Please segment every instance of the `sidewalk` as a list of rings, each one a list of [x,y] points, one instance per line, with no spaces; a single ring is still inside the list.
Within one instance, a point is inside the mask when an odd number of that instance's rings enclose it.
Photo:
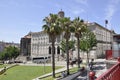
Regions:
[[[99,76],[107,70],[106,68],[105,59],[96,59],[93,61],[97,64],[94,65],[94,70],[96,74],[96,78],[97,77]],[[73,75],[69,75],[69,76],[63,79],[60,80],[69,80],[74,78],[72,77],[78,77],[74,80],[88,80],[85,78],[87,78],[86,74],[87,76],[87,71],[85,71],[85,72],[81,74],[81,72],[74,73]],[[48,74],[43,75],[32,80],[40,80],[40,78],[42,78],[47,77],[52,75],[52,73],[48,73]],[[62,68],[58,70],[55,71],[55,73],[60,73],[66,70],[66,67]],[[72,68],[71,66],[70,69]],[[85,60],[84,61],[85,63]],[[75,67],[75,66],[74,65],[74,67]]]
[[[52,76],[52,72],[41,76],[34,79],[32,80],[40,80],[42,78],[49,77],[47,76]],[[63,68],[59,69],[54,72],[56,73],[60,73],[66,70],[67,70],[66,67],[66,66]],[[73,68],[73,67],[69,67],[69,69]],[[77,66],[73,66],[75,67]]]
[[[106,66],[105,62],[106,64],[106,60],[104,59],[96,59],[93,61],[97,64],[94,65],[94,70],[92,71],[95,71],[95,76],[97,77],[104,73],[106,70],[107,72]],[[75,80],[88,80],[86,79],[87,77],[87,72],[83,74],[76,78]]]
[[[94,70],[96,74],[96,77],[100,76],[102,74],[107,71],[106,64],[106,60],[104,59],[100,59],[96,60],[97,63],[95,65],[95,69]]]
[[[66,77],[60,80],[76,80],[76,76],[77,78],[80,74],[81,75],[87,71],[86,70],[82,71],[79,71]]]
[[[11,68],[12,67],[16,66],[16,64],[13,64],[2,68],[0,68],[0,72],[1,71],[6,68],[7,69]]]
[[[37,63],[39,64],[31,62],[26,62],[28,63],[19,63],[19,65],[30,66],[52,66],[52,64],[50,63]],[[56,63],[55,61],[55,66],[66,66],[66,61],[57,61]]]
[[[12,67],[16,66],[18,64],[14,64],[1,68],[0,69],[0,74],[2,74],[7,70]]]

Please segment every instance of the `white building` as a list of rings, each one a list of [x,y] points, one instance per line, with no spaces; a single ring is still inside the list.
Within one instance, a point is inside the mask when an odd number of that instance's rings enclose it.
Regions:
[[[105,53],[105,50],[110,50],[111,48],[112,36],[113,32],[107,29],[96,23],[86,23],[88,24],[88,28],[96,35],[97,41],[98,41],[96,49],[95,47],[94,50],[91,51],[90,56],[95,58],[98,57],[103,56],[101,55]],[[42,31],[40,32],[32,32],[31,37],[31,56],[32,58],[36,57],[47,56],[51,56],[49,53],[49,47],[51,47],[51,43],[50,43],[48,35]],[[55,50],[56,58],[58,54],[57,53],[57,47],[60,46],[60,40],[61,42],[63,38],[63,34],[58,37],[57,38],[55,44]],[[70,38],[71,40],[75,40],[76,38],[75,39],[73,32]],[[74,51],[73,51],[75,58],[77,55],[77,49]],[[81,51],[80,54],[81,57],[85,57],[85,53],[84,55]]]
[[[112,38],[113,32],[114,31],[109,30],[102,26],[94,22],[92,23],[85,23],[87,24],[89,29],[95,34],[98,42],[97,45],[97,47],[93,49],[90,53],[90,57],[92,57],[96,58],[102,56],[104,53],[105,55],[105,50],[111,49]],[[49,41],[49,37],[46,32],[40,31],[42,32],[31,32],[31,58],[46,56],[51,56],[50,52],[51,46],[50,39]],[[61,35],[57,37],[55,44],[55,56],[58,57],[57,50],[58,46],[60,46],[60,40],[61,42],[63,38],[63,34],[61,34]],[[64,17],[64,13],[65,12],[61,11],[57,14],[61,17]],[[76,40],[76,37],[75,39],[73,32],[70,38],[70,40]],[[80,52],[80,56],[83,58],[85,58],[85,56],[85,55],[87,55],[82,52]],[[74,57],[77,57],[77,48],[74,52],[73,50]]]
[[[113,58],[117,58],[120,57],[120,34],[115,34],[114,36],[113,34],[113,39],[112,48],[113,46],[112,51],[112,56]]]
[[[95,36],[96,34],[97,42],[98,42],[97,45],[95,52],[94,57],[102,57],[103,54],[105,54],[105,50],[111,50],[112,48],[112,44],[114,31],[106,29],[106,28],[94,22],[95,23],[88,23],[88,27],[93,33],[94,31]]]
[[[42,31],[40,32],[35,32],[31,34],[31,57],[44,56],[48,56],[49,42],[49,38],[47,34]]]

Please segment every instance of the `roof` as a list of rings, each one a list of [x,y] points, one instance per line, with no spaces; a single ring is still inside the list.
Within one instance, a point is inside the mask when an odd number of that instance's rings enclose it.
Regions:
[[[112,32],[116,34],[114,31],[115,30],[110,30],[97,23],[95,22],[91,23],[89,23],[87,24],[94,25],[98,25],[98,27],[102,28],[110,32]]]

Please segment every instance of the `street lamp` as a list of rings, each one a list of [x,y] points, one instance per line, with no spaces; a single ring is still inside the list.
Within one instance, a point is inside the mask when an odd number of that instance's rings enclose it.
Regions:
[[[106,51],[107,49],[107,28],[108,20],[105,20],[105,24],[106,32]]]

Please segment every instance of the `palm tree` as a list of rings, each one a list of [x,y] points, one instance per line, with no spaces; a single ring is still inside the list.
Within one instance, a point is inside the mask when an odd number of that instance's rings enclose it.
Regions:
[[[54,14],[50,14],[48,17],[44,17],[46,18],[42,20],[45,22],[45,25],[43,25],[43,28],[45,32],[49,35],[49,38],[52,44],[52,66],[53,74],[52,72],[54,78],[55,76],[55,54],[54,56],[55,52],[55,45],[56,37],[61,34],[62,31],[60,25],[59,27],[59,23],[58,19],[59,21],[58,15]]]
[[[80,50],[79,47],[80,43],[80,39],[82,31],[83,32],[85,32],[86,28],[86,25],[85,25],[83,20],[82,20],[78,17],[73,20],[73,24],[72,24],[74,28],[75,32],[74,30],[75,36],[77,39],[77,43],[78,57],[78,68],[80,68],[80,52],[79,54]]]
[[[67,61],[67,75],[69,75],[69,52],[68,45],[71,33],[72,29],[71,22],[70,18],[66,17],[62,18],[61,17],[60,22],[61,26],[64,32],[64,37],[66,41],[66,47]]]

